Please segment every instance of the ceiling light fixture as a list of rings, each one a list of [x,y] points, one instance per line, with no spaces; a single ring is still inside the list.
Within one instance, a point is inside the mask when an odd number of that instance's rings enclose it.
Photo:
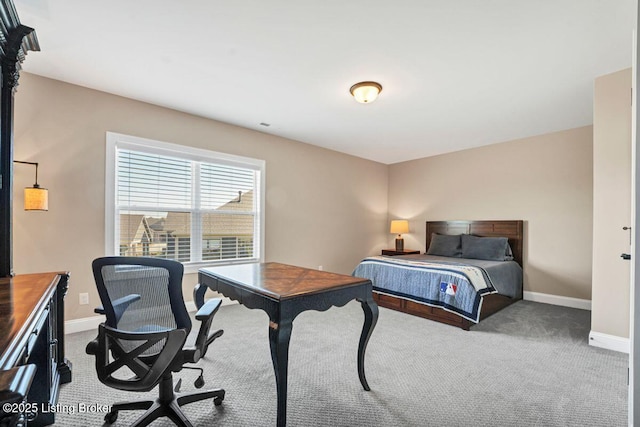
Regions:
[[[358,103],[369,103],[373,102],[381,91],[382,87],[379,83],[371,81],[366,81],[364,82],[356,83],[350,88],[350,92]]]

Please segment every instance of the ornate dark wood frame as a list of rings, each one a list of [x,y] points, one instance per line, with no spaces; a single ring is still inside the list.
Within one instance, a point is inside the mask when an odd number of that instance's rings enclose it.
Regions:
[[[471,234],[482,237],[507,237],[513,252],[514,260],[523,267],[523,220],[499,220],[493,221],[482,220],[478,221],[426,221],[426,248],[429,247],[432,233],[449,235],[464,234]],[[410,300],[378,293],[374,291],[374,299],[379,306],[388,308],[455,326],[468,330],[474,323],[455,314],[438,307],[433,307]],[[523,298],[521,293],[515,299],[499,294],[492,294],[484,297],[481,311],[480,320]]]
[[[0,63],[2,78],[2,87],[0,91],[1,104],[0,109],[0,277],[9,277],[13,275],[12,268],[12,205],[13,157],[13,127],[14,93],[18,84],[19,72],[27,51],[39,51],[40,49],[35,30],[20,23],[13,1],[5,0],[0,3]]]

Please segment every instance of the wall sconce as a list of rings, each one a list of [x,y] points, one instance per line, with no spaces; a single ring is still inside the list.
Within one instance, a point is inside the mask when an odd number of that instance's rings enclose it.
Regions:
[[[401,234],[409,232],[409,226],[407,220],[391,220],[390,233],[399,234],[395,241],[396,251],[404,251],[404,241]]]
[[[374,101],[382,90],[382,87],[378,82],[367,81],[354,84],[350,89],[350,92],[357,102],[362,103],[370,103]]]
[[[45,188],[40,188],[37,182],[38,164],[37,162],[27,162],[14,160],[15,163],[34,165],[36,169],[35,176],[35,184],[31,187],[26,187],[24,190],[24,211],[48,211],[48,190]]]

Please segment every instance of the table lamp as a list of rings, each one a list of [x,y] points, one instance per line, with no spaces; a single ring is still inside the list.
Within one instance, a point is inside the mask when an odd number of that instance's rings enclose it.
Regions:
[[[395,251],[404,251],[404,241],[401,235],[409,232],[409,226],[407,220],[391,220],[390,233],[397,234],[399,235],[395,240]]]

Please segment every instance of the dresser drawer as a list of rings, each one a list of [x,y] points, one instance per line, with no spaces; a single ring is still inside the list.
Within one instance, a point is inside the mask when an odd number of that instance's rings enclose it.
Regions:
[[[450,323],[463,324],[463,318],[458,315],[440,308],[430,306],[422,304],[407,300],[406,303],[406,311],[411,314],[418,315],[427,315],[448,321]]]
[[[49,314],[49,309],[45,309],[42,314],[36,325],[29,336],[26,347],[26,358],[28,359],[31,354],[36,343],[40,335],[46,327],[47,322]]]
[[[433,311],[431,307],[427,305],[418,303],[409,300],[405,300],[405,306],[406,312],[412,314],[420,316],[426,314],[431,315]]]
[[[373,295],[375,300],[380,306],[395,309],[399,311],[402,307],[403,300],[397,298],[393,298],[389,296],[382,294],[374,292]]]

